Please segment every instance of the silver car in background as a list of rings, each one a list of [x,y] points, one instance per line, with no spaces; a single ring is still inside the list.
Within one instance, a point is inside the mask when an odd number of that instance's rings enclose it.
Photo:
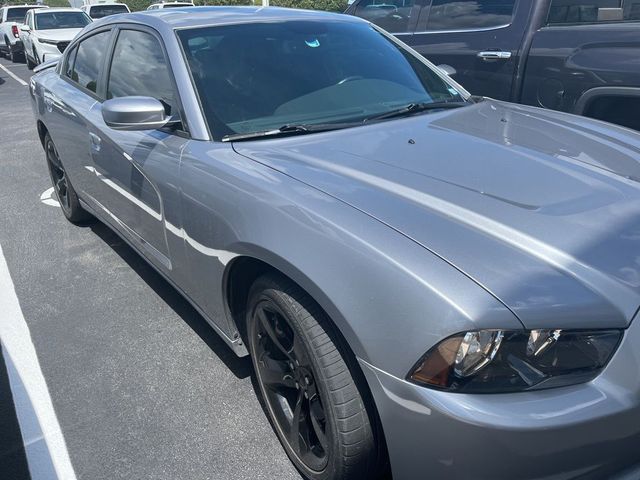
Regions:
[[[640,136],[630,130],[557,112],[475,98],[397,40],[359,18],[301,10],[202,7],[108,17],[88,26],[69,46],[57,66],[34,75],[30,85],[38,129],[51,176],[65,216],[76,224],[98,219],[116,231],[195,306],[237,355],[251,355],[264,407],[288,456],[307,479],[374,479],[390,469],[394,479],[541,479],[639,477],[640,468],[640,321],[636,319],[640,297]]]

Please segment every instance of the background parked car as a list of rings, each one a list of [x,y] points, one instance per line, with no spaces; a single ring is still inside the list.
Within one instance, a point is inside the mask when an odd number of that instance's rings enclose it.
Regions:
[[[480,95],[584,115],[640,129],[640,75],[638,32],[640,17],[640,0],[358,0],[348,8],[347,12],[367,19],[396,35],[434,63],[451,65],[455,71],[454,78],[473,94]]]
[[[23,44],[27,65],[31,69],[42,62],[61,55],[74,37],[87,25],[92,21],[90,17],[80,9],[68,8],[58,8],[43,10],[30,10],[25,17],[25,24],[20,26],[20,38]]]
[[[188,7],[196,6],[193,3],[189,2],[181,2],[175,1],[177,2],[165,2],[153,4],[148,7],[147,10],[151,10],[167,8]]]
[[[126,13],[130,13],[130,9],[126,4],[113,2],[114,3],[105,3],[85,5],[82,6],[81,9],[83,11],[93,19],[97,19],[105,17],[110,15]]]
[[[22,44],[19,38],[19,27],[23,22],[26,14],[30,9],[47,8],[46,6],[36,5],[22,5],[20,6],[7,6],[0,8],[0,54],[4,54],[9,55],[12,61],[16,61],[22,52]]]

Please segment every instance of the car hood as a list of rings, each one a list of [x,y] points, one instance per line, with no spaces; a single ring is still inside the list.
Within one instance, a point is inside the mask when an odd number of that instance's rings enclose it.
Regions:
[[[583,328],[628,327],[640,303],[640,135],[629,130],[575,116],[488,100],[471,106],[338,131],[279,139],[234,143],[235,150],[329,194],[375,218],[427,248],[476,281],[511,309],[527,328]]]
[[[57,41],[71,41],[83,28],[68,28],[66,29],[59,29],[37,30],[36,34],[38,38],[47,39]]]

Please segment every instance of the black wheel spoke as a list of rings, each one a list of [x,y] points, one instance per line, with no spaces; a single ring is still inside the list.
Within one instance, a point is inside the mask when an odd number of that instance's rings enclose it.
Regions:
[[[265,351],[261,356],[259,360],[261,367],[261,378],[265,385],[275,389],[285,387],[283,388],[296,389],[296,382],[293,373],[289,367],[288,362],[272,359]]]
[[[310,400],[310,406],[309,410],[311,423],[315,434],[322,447],[325,452],[328,450],[328,441],[326,435],[326,420],[324,415],[324,411],[318,399]]]
[[[304,399],[303,393],[301,390],[297,397],[293,413],[291,426],[290,433],[290,439],[292,447],[299,453],[300,451],[300,426],[303,419],[302,414],[302,407]]]
[[[281,340],[276,333],[273,328],[270,322],[264,309],[260,308],[257,313],[259,319],[261,324],[262,328],[276,348],[286,357],[291,361],[295,360],[291,355],[291,353],[282,345]]]

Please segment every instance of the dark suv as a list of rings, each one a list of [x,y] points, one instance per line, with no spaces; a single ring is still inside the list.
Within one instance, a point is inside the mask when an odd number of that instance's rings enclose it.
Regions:
[[[365,18],[394,34],[435,64],[450,66],[449,73],[473,94],[580,114],[640,130],[640,4],[640,0],[356,0],[346,12]]]

